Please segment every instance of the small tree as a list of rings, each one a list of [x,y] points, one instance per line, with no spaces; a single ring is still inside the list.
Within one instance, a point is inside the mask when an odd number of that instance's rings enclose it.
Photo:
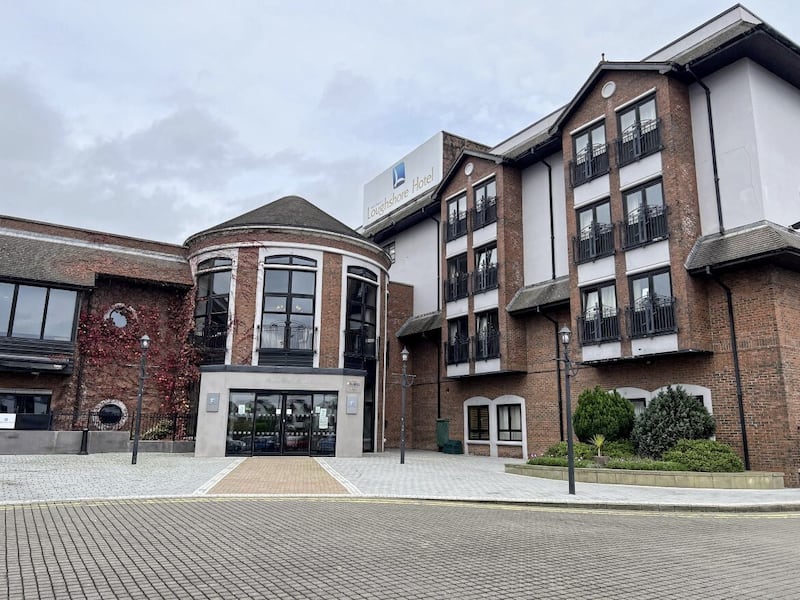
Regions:
[[[644,412],[636,421],[632,434],[632,439],[638,455],[660,459],[664,452],[674,447],[679,440],[708,439],[715,431],[715,423],[705,406],[695,398],[687,394],[683,388],[679,386],[675,388],[669,387],[658,394],[648,405]]]
[[[578,403],[573,418],[573,428],[580,441],[587,442],[594,436],[600,434],[608,441],[614,441],[629,438],[634,422],[634,410],[632,404],[615,391],[605,391],[598,386],[593,389],[584,390],[579,396]]]

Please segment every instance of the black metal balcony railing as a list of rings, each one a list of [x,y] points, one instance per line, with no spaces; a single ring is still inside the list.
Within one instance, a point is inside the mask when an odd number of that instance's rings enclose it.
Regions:
[[[291,325],[273,324],[262,327],[259,354],[259,365],[302,366],[313,366],[315,328],[301,325]]]
[[[638,160],[643,157],[661,150],[661,120],[657,119],[641,123],[637,122],[622,132],[622,137],[616,140],[617,148],[617,162],[620,167]]]
[[[378,339],[374,333],[368,333],[363,330],[345,330],[345,345],[344,352],[345,356],[358,357],[368,359],[373,359],[377,358]]]
[[[208,323],[199,334],[196,331],[193,336],[193,344],[200,353],[202,364],[219,364],[224,363],[227,341],[228,327],[212,323]]]
[[[473,340],[474,344],[474,355],[477,360],[486,360],[500,357],[500,347],[499,343],[500,333],[496,331],[490,331],[482,334],[478,334]]]
[[[485,200],[482,205],[471,210],[472,229],[475,230],[483,227],[497,221],[497,202],[496,197],[492,197]]]
[[[477,270],[471,274],[472,280],[472,286],[473,294],[480,293],[498,288],[498,264],[493,264]]]
[[[452,241],[467,234],[467,215],[465,213],[460,215],[454,220],[449,220],[445,223],[446,235],[446,241]]]
[[[614,253],[614,225],[607,223],[595,223],[581,231],[579,235],[573,237],[573,246],[575,261],[577,263],[591,261]]]
[[[445,283],[445,297],[447,302],[451,302],[468,296],[468,289],[469,275],[466,273],[460,273],[446,280]]]
[[[587,345],[598,344],[611,341],[616,341],[620,339],[619,315],[620,313],[619,309],[603,308],[605,309],[596,311],[594,315],[586,316],[582,316],[578,318],[578,329],[581,345]]]
[[[665,206],[643,206],[633,211],[629,212],[627,221],[620,223],[620,229],[623,235],[622,248],[628,249],[664,239],[669,237],[667,216],[669,211]]]
[[[632,307],[626,307],[626,316],[628,324],[628,330],[631,338],[644,337],[673,333],[677,331],[675,315],[675,297],[653,295],[638,299]]]
[[[570,161],[570,169],[572,186],[576,187],[593,179],[609,172],[608,145],[604,144],[593,147],[591,155],[587,150],[577,155],[575,160]]]
[[[469,338],[462,339],[458,337],[455,341],[444,342],[445,350],[446,362],[448,365],[469,362],[470,348],[470,342]]]

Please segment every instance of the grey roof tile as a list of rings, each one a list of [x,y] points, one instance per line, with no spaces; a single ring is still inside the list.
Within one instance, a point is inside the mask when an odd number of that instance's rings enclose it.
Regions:
[[[404,323],[397,332],[396,337],[400,338],[423,333],[430,331],[436,330],[441,328],[441,311],[432,312],[413,316]]]
[[[570,297],[569,278],[566,276],[552,280],[549,280],[521,288],[514,296],[508,304],[507,309],[510,313],[527,311],[560,303],[568,302]]]
[[[685,266],[688,271],[695,272],[711,267],[723,267],[756,260],[779,254],[800,254],[800,233],[765,220],[749,225],[729,230],[722,234],[717,233],[701,237],[696,242],[687,259]]]

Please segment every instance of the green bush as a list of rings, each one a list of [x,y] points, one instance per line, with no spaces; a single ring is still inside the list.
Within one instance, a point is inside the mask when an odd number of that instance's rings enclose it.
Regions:
[[[632,442],[626,439],[613,442],[606,442],[603,447],[603,451],[604,455],[613,458],[631,458],[635,456],[635,450]]]
[[[643,470],[666,471],[682,471],[686,470],[683,465],[679,463],[661,460],[644,459],[636,458],[631,458],[627,459],[612,459],[608,461],[607,468],[616,469]]]
[[[586,442],[596,435],[601,433],[609,442],[628,438],[634,425],[634,410],[632,404],[615,391],[605,391],[598,386],[593,389],[586,389],[580,394],[573,418],[573,426],[575,433],[579,440]]]
[[[560,457],[542,456],[532,458],[527,461],[527,464],[534,465],[551,466],[568,467],[568,457]],[[588,461],[576,458],[575,459],[574,464],[576,468],[584,468],[593,465]]]
[[[702,403],[686,393],[684,389],[679,386],[675,388],[669,387],[658,394],[648,405],[644,412],[636,420],[631,437],[638,455],[658,459],[662,457],[663,453],[675,446],[679,439],[706,439],[714,434],[715,426],[714,421]]]
[[[745,470],[742,460],[731,447],[713,440],[680,440],[674,448],[665,452],[662,456],[664,460],[679,463],[688,471],[711,472],[741,472]]]
[[[155,425],[144,432],[141,436],[141,440],[162,440],[170,437],[172,433],[172,421],[168,419],[158,421]]]
[[[573,445],[573,454],[575,459],[592,460],[596,453],[595,448],[589,444],[587,444],[580,442],[575,442]],[[560,442],[548,448],[543,455],[546,457],[567,457],[567,442]]]

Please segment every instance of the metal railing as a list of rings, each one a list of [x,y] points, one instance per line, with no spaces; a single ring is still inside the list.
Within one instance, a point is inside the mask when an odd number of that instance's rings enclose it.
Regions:
[[[616,141],[617,149],[617,162],[620,167],[635,161],[643,157],[658,151],[662,148],[660,132],[661,132],[660,119],[655,119],[644,123],[636,122],[623,132],[621,137]]]
[[[614,254],[614,225],[609,223],[593,223],[592,225],[582,230],[578,236],[573,236],[573,246],[575,261],[577,263],[590,261],[602,257]]]
[[[135,417],[135,413],[130,414],[123,418],[111,418],[102,411],[75,412],[71,411],[57,411],[44,415],[27,415],[31,417],[40,417],[40,426],[29,428],[56,431],[80,431],[86,429],[92,431],[128,431],[132,440]],[[193,440],[196,434],[197,418],[196,413],[142,413],[141,417],[140,440],[168,440],[172,441]]]
[[[192,337],[192,342],[196,349],[200,352],[201,358],[201,362],[205,364],[215,364],[224,362],[227,344],[227,335],[228,331],[227,327],[213,324],[209,324],[204,327],[200,333],[195,332]]]
[[[450,278],[445,281],[445,298],[448,303],[468,296],[468,289],[469,275],[466,273],[459,273],[454,277]]]
[[[628,324],[628,330],[631,338],[646,337],[676,332],[677,330],[675,315],[675,297],[653,295],[638,299],[632,307],[626,307],[626,316]]]
[[[261,328],[261,342],[260,346],[262,350],[293,350],[310,351],[314,349],[314,340],[315,328],[303,325],[270,324]]]
[[[457,339],[452,342],[445,342],[445,348],[446,364],[457,364],[467,362],[469,362],[470,346],[470,341],[469,337],[464,339]]]
[[[622,243],[623,248],[627,249],[664,239],[669,238],[668,223],[668,206],[643,206],[628,213],[627,220],[619,224],[623,237]]]
[[[471,273],[472,281],[472,293],[475,294],[494,289],[498,287],[498,264],[492,264]]]
[[[497,201],[496,197],[492,197],[485,200],[482,207],[473,208],[470,212],[472,227],[473,230],[478,229],[497,221]]]
[[[478,334],[473,340],[474,344],[474,355],[476,360],[486,360],[500,357],[500,344],[499,346],[500,333],[496,331],[490,331],[482,334]]]
[[[445,224],[446,236],[446,241],[452,241],[467,234],[467,216],[465,212],[463,215],[459,215],[456,219],[452,221],[448,220]]]
[[[377,358],[377,351],[379,339],[374,334],[369,334],[363,330],[345,330],[344,351],[345,356],[349,356],[367,358]]]
[[[578,330],[581,344],[586,345],[597,344],[610,341],[620,340],[619,309],[605,309],[599,310],[592,316],[588,317],[582,316],[578,318]]]
[[[577,155],[575,160],[569,162],[571,176],[572,186],[575,187],[580,185],[609,172],[608,144],[604,144],[593,147],[591,154],[587,150]]]

